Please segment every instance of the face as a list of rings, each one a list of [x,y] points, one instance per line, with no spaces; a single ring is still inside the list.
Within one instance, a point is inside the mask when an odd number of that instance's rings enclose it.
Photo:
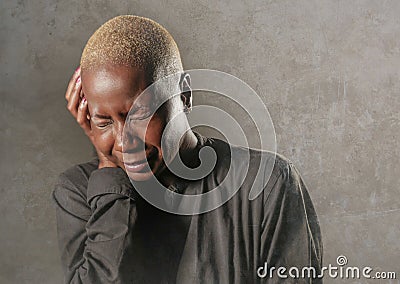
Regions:
[[[161,148],[161,139],[166,126],[176,114],[182,111],[184,103],[178,96],[168,101],[155,112],[154,107],[155,98],[151,94],[141,95],[149,84],[143,71],[135,68],[120,66],[106,66],[95,69],[82,71],[82,90],[87,100],[91,123],[93,139],[96,149],[109,160],[126,171],[130,178],[136,181],[143,181],[149,179],[151,175],[160,176],[165,168],[164,154]],[[186,130],[187,121],[186,117],[179,120],[174,120],[172,129],[175,135],[165,135],[164,139],[170,139],[166,144],[175,144],[180,142],[173,138]],[[124,130],[126,120],[129,125],[129,131]]]

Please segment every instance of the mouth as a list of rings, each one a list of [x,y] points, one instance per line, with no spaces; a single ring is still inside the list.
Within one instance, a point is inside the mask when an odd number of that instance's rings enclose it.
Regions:
[[[136,173],[142,171],[145,167],[147,163],[146,164],[146,160],[143,160],[143,161],[132,163],[124,163],[125,167],[125,168],[127,171]]]
[[[156,151],[152,151],[145,159],[137,160],[133,159],[129,159],[128,155],[126,155],[126,159],[124,159],[124,165],[126,170],[130,172],[136,173],[140,172],[144,172],[150,170],[149,166],[148,165],[149,161],[155,157],[155,155]]]

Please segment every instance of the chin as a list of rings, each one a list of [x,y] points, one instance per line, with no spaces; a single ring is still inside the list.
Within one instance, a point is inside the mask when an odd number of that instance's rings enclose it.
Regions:
[[[154,174],[152,171],[150,171],[142,173],[134,173],[127,171],[126,171],[128,176],[131,180],[139,182],[144,181],[146,181],[150,179]]]
[[[131,170],[125,166],[125,170],[128,176],[131,180],[139,182],[143,181],[147,181],[151,179],[154,175],[154,177],[158,177],[163,168],[163,163],[158,161],[154,161],[153,163],[148,164],[140,170],[138,171]]]
[[[125,162],[123,163],[125,171],[131,180],[140,182],[141,181],[146,181],[157,175],[157,173],[162,166],[163,162],[162,163],[162,158],[160,159],[157,155],[153,155],[150,157],[146,157],[147,161],[143,160],[144,162],[137,163],[133,162],[134,163]]]

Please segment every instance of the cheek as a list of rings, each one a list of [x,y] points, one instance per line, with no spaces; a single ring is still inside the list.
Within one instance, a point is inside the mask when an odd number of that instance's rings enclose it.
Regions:
[[[166,125],[163,120],[159,117],[154,116],[149,123],[145,134],[146,144],[150,144],[154,146],[160,147],[161,145],[161,141],[162,135]]]
[[[106,131],[102,132],[94,129],[93,134],[93,142],[95,147],[101,152],[106,155],[111,155],[114,143],[114,138],[112,134],[109,133],[112,131]]]

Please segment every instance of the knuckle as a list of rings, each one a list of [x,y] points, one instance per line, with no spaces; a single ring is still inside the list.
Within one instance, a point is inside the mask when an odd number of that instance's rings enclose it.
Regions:
[[[83,121],[80,117],[79,119],[78,117],[77,122],[80,126],[83,126],[85,124],[84,119]]]
[[[70,86],[71,85],[76,81],[77,74],[78,73],[74,72],[69,81]]]
[[[72,91],[72,93],[76,93],[77,88],[75,84],[74,84],[71,89]]]

